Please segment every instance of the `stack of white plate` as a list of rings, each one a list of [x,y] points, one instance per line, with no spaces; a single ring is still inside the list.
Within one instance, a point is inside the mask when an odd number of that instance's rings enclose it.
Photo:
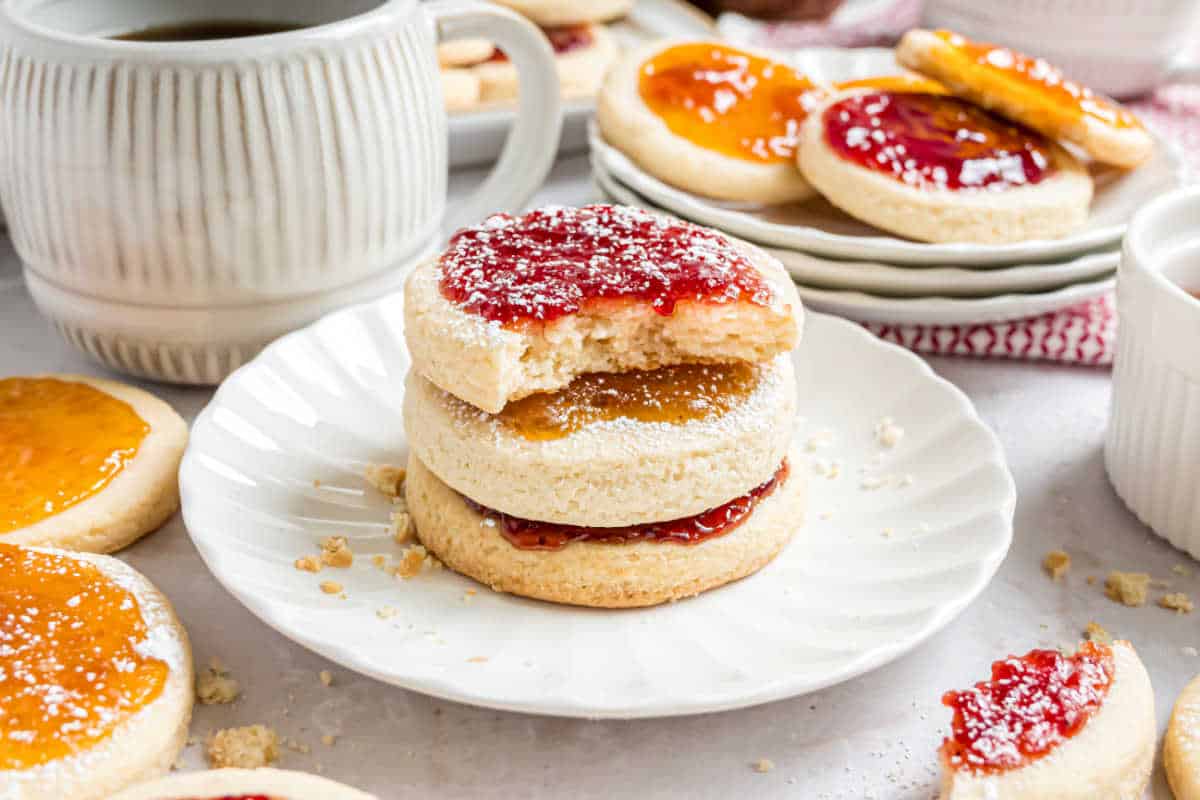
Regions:
[[[897,238],[848,217],[821,199],[794,205],[767,207],[725,203],[682,191],[648,174],[621,152],[604,141],[593,126],[591,137],[593,174],[599,190],[613,201],[658,211],[722,230],[768,249],[782,261],[797,282],[802,297],[810,307],[861,321],[909,324],[973,324],[1025,318],[1079,303],[1112,290],[1121,242],[1130,216],[1145,202],[1183,183],[1184,163],[1175,148],[1162,141],[1151,161],[1130,172],[1096,168],[1096,191],[1088,224],[1067,238],[994,245],[963,243],[928,244]],[[820,49],[782,56],[815,81],[832,82],[898,73],[891,49]]]

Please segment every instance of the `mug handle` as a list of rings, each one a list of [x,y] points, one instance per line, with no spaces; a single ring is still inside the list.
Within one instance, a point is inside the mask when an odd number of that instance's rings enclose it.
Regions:
[[[508,136],[499,160],[488,177],[470,199],[447,215],[443,223],[443,232],[448,234],[465,225],[474,224],[492,213],[518,211],[542,185],[555,160],[562,126],[562,106],[559,80],[554,55],[544,35],[528,20],[505,8],[476,0],[439,0],[427,5],[439,41],[463,38],[484,38],[493,41],[506,55],[517,69],[520,86],[516,123]]]

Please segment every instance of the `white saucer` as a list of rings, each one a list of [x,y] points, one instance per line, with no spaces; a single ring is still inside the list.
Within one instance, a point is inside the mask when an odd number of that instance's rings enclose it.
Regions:
[[[195,423],[180,477],[185,522],[202,557],[220,582],[268,625],[336,662],[381,680],[448,699],[506,710],[590,718],[656,717],[736,708],[807,693],[851,678],[900,657],[947,624],[986,587],[1009,548],[1016,492],[999,444],[963,394],[911,353],[877,339],[855,324],[812,313],[796,359],[798,386],[823,389],[801,394],[802,437],[829,429],[831,441],[812,455],[840,477],[820,477],[809,462],[796,465],[811,476],[810,519],[776,561],[756,575],[697,598],[646,610],[608,611],[559,606],[499,594],[446,570],[400,582],[372,566],[370,554],[398,552],[387,531],[389,504],[360,477],[367,462],[404,463],[406,452],[401,415],[408,356],[403,340],[401,295],[338,312],[275,343],[227,380]],[[310,575],[292,567],[296,557],[316,552],[320,537],[347,535],[357,556],[353,568]],[[893,451],[879,448],[873,428],[886,415],[907,431]],[[317,585],[326,579],[342,583],[346,597],[323,594]],[[376,615],[385,606],[396,610],[388,619]]]
[[[593,122],[591,141],[593,156],[610,174],[654,203],[689,220],[714,227],[756,243],[832,257],[898,264],[968,266],[1029,263],[1063,258],[1115,244],[1121,238],[1132,215],[1149,200],[1183,184],[1184,163],[1176,147],[1160,139],[1154,155],[1146,164],[1128,173],[1105,168],[1095,169],[1096,191],[1087,226],[1067,238],[996,245],[965,243],[928,244],[896,238],[850,218],[819,198],[805,203],[772,207],[724,203],[682,191],[646,173],[621,152],[601,139]],[[890,48],[815,48],[780,55],[817,82],[841,81],[899,72]]]
[[[875,262],[830,259],[798,251],[766,247],[767,251],[779,258],[794,280],[814,288],[857,291],[900,297],[986,297],[1015,292],[1042,292],[1056,290],[1081,281],[1094,280],[1114,275],[1120,259],[1120,250],[1112,250],[1085,254],[1062,262],[970,269],[955,267],[934,267],[898,266]],[[665,214],[669,213],[649,202],[605,172],[600,164],[593,162],[593,178],[602,195],[615,202]]]

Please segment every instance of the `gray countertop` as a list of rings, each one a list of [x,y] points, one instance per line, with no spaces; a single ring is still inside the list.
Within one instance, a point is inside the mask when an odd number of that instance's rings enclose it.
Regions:
[[[665,720],[596,722],[543,718],[466,707],[416,694],[352,674],[299,647],[259,622],[210,578],[178,518],[122,554],[170,595],[191,636],[198,664],[219,656],[243,685],[244,696],[231,706],[197,707],[191,731],[200,742],[211,729],[262,722],[311,750],[285,749],[280,766],[323,773],[385,797],[677,797],[930,798],[937,792],[936,749],[950,717],[939,701],[943,689],[965,687],[987,675],[991,661],[1006,654],[1075,641],[1092,619],[1136,644],[1155,681],[1160,726],[1165,726],[1175,695],[1200,668],[1200,658],[1184,654],[1183,647],[1200,647],[1200,614],[1179,616],[1156,607],[1124,608],[1105,599],[1100,584],[1109,569],[1147,571],[1200,598],[1200,577],[1172,576],[1172,565],[1200,566],[1150,533],[1126,510],[1105,479],[1102,452],[1111,377],[1107,370],[1008,362],[931,358],[934,369],[966,391],[1003,443],[1019,490],[1014,546],[993,583],[962,616],[915,652],[857,680],[814,694],[740,711]],[[21,282],[18,261],[7,242],[0,249],[0,376],[44,372],[104,372],[60,340],[37,314]],[[535,202],[576,204],[594,200],[585,157],[562,160]],[[209,390],[149,386],[191,420],[208,401]],[[1062,547],[1075,561],[1067,580],[1052,583],[1039,568],[1045,551]],[[478,174],[453,175],[451,197],[462,197]],[[203,766],[202,746],[193,744],[184,754],[186,768]],[[750,766],[761,757],[775,762],[774,770],[762,775]],[[1159,769],[1153,797],[1169,797]],[[323,687],[317,672],[332,669],[334,685]],[[338,737],[332,747],[320,743],[326,733]],[[1086,584],[1088,574],[1102,578],[1096,586]]]

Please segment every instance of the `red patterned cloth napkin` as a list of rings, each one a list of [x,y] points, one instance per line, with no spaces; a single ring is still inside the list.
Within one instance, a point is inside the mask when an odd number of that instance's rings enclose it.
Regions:
[[[1115,297],[1111,294],[1033,318],[968,326],[928,326],[867,323],[865,327],[885,339],[922,353],[1034,360],[1102,366],[1111,364],[1115,351],[1116,322]],[[892,6],[855,15],[849,5],[824,23],[760,23],[737,17],[724,16],[719,24],[723,34],[741,43],[777,49],[827,45],[848,46],[889,45],[919,21],[921,0],[897,0]],[[1191,179],[1200,174],[1200,86],[1173,86],[1162,88],[1149,97],[1130,105],[1159,136],[1178,145],[1187,159]]]

